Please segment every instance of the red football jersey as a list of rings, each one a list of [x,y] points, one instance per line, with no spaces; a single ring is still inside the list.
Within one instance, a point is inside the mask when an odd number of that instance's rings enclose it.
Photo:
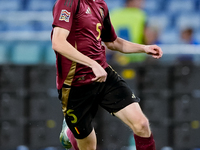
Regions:
[[[96,61],[105,69],[108,65],[106,61],[105,51],[105,47],[102,45],[102,41],[107,42],[111,42],[115,40],[117,36],[111,23],[107,6],[104,0],[57,0],[53,10],[53,27],[60,27],[69,30],[70,32],[68,36],[67,41],[79,51],[85,55]],[[95,76],[92,71],[92,69],[84,65],[73,62],[60,54],[56,52],[57,79],[57,88],[61,90],[63,83],[64,83],[70,86],[79,86],[85,84],[92,83],[91,79]]]

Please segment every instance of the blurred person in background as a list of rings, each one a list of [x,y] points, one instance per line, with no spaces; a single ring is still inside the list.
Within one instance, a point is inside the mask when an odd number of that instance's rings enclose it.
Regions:
[[[117,36],[110,20],[109,13],[106,3],[102,0],[57,0],[53,10],[52,49],[56,52],[57,82],[57,87],[60,101],[61,101],[63,112],[67,125],[63,124],[63,129],[61,132],[61,142],[64,146],[65,142],[64,134],[67,138],[68,136],[73,147],[77,150],[95,150],[97,145],[96,135],[92,123],[93,119],[96,115],[98,106],[102,107],[114,116],[115,116],[127,124],[134,133],[134,136],[137,150],[155,150],[155,143],[148,120],[141,110],[139,103],[140,99],[134,95],[131,89],[127,84],[111,67],[106,61],[105,48],[102,44],[102,41],[109,49],[123,53],[145,53],[150,55],[154,58],[158,59],[162,57],[162,49],[156,45],[147,45],[132,43]]]
[[[194,45],[198,45],[200,44],[199,40],[198,42],[194,37],[194,31],[192,27],[187,26],[187,27],[182,28],[180,31],[180,40],[179,44],[185,44]],[[194,60],[194,55],[192,54],[181,54],[179,55],[178,55],[177,59],[178,63],[185,64],[192,64]]]
[[[180,43],[183,44],[192,44],[196,45],[200,44],[200,42],[195,39],[194,36],[194,31],[192,27],[186,27],[182,29],[181,28],[180,39]]]
[[[147,36],[145,31],[146,29],[146,15],[144,10],[142,9],[144,4],[145,0],[126,0],[125,2],[125,6],[121,8],[117,8],[110,12],[112,23],[118,36],[122,38],[135,43],[144,44],[148,43],[149,45],[149,40]],[[132,55],[133,54],[125,55],[117,53],[112,53],[115,57],[116,60],[123,65],[124,64],[131,62],[143,62],[146,58],[146,56],[142,54]],[[110,57],[108,58],[111,58],[111,54],[108,50],[107,54],[108,53]]]
[[[145,44],[149,45],[154,44],[158,44],[156,45],[161,44],[161,41],[159,40],[160,32],[159,28],[156,26],[152,25],[148,25],[145,30],[145,34],[144,38],[145,40]]]
[[[111,17],[111,21],[116,32],[118,36],[129,41],[140,44],[144,44],[145,43],[144,38],[146,22],[146,15],[144,11],[142,10],[144,2],[144,0],[126,0],[125,6],[121,8],[117,8],[112,11],[111,11],[110,15]]]

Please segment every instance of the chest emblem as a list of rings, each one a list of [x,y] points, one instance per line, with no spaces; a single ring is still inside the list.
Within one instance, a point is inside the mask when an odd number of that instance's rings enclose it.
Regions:
[[[71,13],[66,10],[62,10],[60,16],[59,20],[67,22],[69,22],[70,14]]]
[[[86,14],[91,14],[91,11],[89,6],[86,11]]]

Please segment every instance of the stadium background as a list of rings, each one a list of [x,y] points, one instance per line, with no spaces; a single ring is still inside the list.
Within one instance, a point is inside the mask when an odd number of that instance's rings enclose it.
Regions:
[[[63,119],[55,85],[55,59],[54,54],[51,48],[50,35],[52,19],[51,10],[55,0],[0,0],[0,150],[25,150],[19,145],[24,145],[31,150],[63,150],[58,139]],[[123,64],[113,61],[109,62],[131,86],[142,100],[141,105],[145,113],[149,118],[154,135],[157,142],[157,150],[195,150],[200,149],[200,83],[199,79],[200,69],[200,47],[197,45],[178,45],[180,29],[185,25],[189,25],[193,27],[195,32],[194,37],[200,42],[200,0],[146,0],[144,8],[148,15],[148,20],[155,23],[161,28],[159,39],[163,44],[161,46],[164,52],[163,58],[155,61],[150,57],[146,62]],[[114,117],[112,117],[106,112],[100,109],[94,122],[98,138],[98,149],[105,150],[127,150],[134,147],[130,130]],[[123,6],[124,2],[121,0],[106,0],[110,10]]]

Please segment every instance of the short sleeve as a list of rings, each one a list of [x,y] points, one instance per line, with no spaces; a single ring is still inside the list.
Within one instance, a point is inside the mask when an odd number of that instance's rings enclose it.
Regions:
[[[103,22],[104,26],[104,29],[103,27],[101,37],[102,41],[107,42],[113,42],[117,37],[117,36],[114,29],[113,25],[111,23],[109,13],[108,13],[104,20],[104,24]]]
[[[53,22],[52,26],[54,27],[56,26],[66,29],[70,31],[71,29],[71,27],[73,22],[73,18],[75,14],[77,7],[77,0],[57,0],[57,1],[53,9]]]

